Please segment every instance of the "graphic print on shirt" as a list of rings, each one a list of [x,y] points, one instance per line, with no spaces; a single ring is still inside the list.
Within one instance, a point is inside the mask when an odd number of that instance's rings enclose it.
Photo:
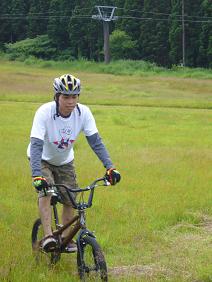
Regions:
[[[68,149],[69,145],[73,143],[76,140],[71,139],[71,135],[72,133],[71,128],[67,127],[59,130],[60,139],[53,142],[57,147],[57,151],[66,151],[64,150]]]

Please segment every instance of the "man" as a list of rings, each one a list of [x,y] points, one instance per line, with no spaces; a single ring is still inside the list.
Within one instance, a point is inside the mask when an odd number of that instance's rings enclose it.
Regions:
[[[34,118],[30,139],[30,143],[27,152],[30,162],[34,186],[39,193],[39,202],[38,202],[40,214],[45,236],[42,245],[43,249],[47,252],[56,247],[56,241],[52,235],[51,222],[51,211],[50,202],[51,196],[46,196],[44,191],[48,184],[61,183],[73,188],[77,188],[76,176],[74,166],[74,155],[73,146],[80,132],[84,133],[90,146],[99,158],[106,169],[106,174],[109,181],[113,186],[120,181],[120,173],[116,170],[104,145],[98,132],[93,115],[87,106],[78,103],[80,92],[80,80],[69,73],[58,78],[55,78],[53,85],[55,94],[54,101],[42,105],[37,111]],[[62,195],[63,208],[62,215],[62,223],[65,224],[73,217],[74,211],[67,194],[63,190]],[[72,252],[77,250],[75,242],[71,242],[66,251]],[[70,230],[63,231],[64,238]]]

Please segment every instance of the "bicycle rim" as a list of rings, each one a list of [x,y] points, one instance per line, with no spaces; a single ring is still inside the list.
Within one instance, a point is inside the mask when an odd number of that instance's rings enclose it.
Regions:
[[[34,223],[32,230],[32,236],[31,234],[32,244],[32,248],[36,263],[47,263],[48,265],[52,265],[56,263],[60,260],[60,256],[61,256],[60,252],[55,251],[53,252],[47,253],[43,251],[41,247],[40,242],[44,236],[42,225],[40,219],[37,219]]]
[[[81,250],[81,256],[79,251],[78,250],[77,257],[78,270],[80,277],[81,281],[108,281],[107,270],[106,262],[104,256],[104,255],[99,245],[94,238],[88,236],[82,239]]]

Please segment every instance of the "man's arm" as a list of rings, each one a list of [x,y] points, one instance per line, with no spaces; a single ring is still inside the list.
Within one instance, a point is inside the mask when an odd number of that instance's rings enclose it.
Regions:
[[[42,176],[41,167],[41,160],[42,156],[43,146],[44,141],[40,139],[33,137],[31,137],[30,140],[31,140],[30,149],[30,162],[32,173],[32,177],[38,176]]]
[[[100,136],[99,133],[96,133],[90,136],[86,136],[88,142],[93,151],[95,152],[98,157],[102,162],[104,166],[106,169],[110,169],[110,168],[114,167],[109,155],[108,151],[106,150],[105,145],[104,145]]]

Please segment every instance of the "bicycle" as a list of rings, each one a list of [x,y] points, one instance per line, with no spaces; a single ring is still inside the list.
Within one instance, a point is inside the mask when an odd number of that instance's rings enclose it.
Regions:
[[[43,250],[42,247],[43,234],[39,234],[42,232],[42,224],[40,218],[35,221],[33,225],[31,237],[32,241],[32,248],[36,255],[37,260],[39,259],[39,255],[44,255],[49,257],[51,266],[55,264],[61,259],[61,254],[66,252],[66,248],[78,232],[78,236],[76,240],[77,248],[77,261],[78,273],[81,280],[86,281],[87,277],[92,276],[92,272],[96,278],[99,278],[103,281],[108,281],[107,266],[103,252],[100,246],[96,240],[96,236],[92,232],[87,229],[86,224],[85,210],[91,207],[95,188],[101,186],[106,186],[110,185],[105,176],[97,179],[91,184],[84,188],[72,189],[62,184],[58,184],[50,185],[44,192],[51,195],[51,205],[53,209],[53,216],[54,222],[53,235],[57,242],[56,248],[48,253]],[[59,219],[57,205],[61,201],[60,190],[61,187],[65,188],[68,194],[73,207],[79,212],[67,224],[63,225],[59,224]],[[82,193],[78,203],[73,197],[70,192],[77,193]],[[72,228],[67,236],[62,240],[62,232],[71,226]],[[87,201],[84,202],[83,193],[83,192],[90,191]]]

